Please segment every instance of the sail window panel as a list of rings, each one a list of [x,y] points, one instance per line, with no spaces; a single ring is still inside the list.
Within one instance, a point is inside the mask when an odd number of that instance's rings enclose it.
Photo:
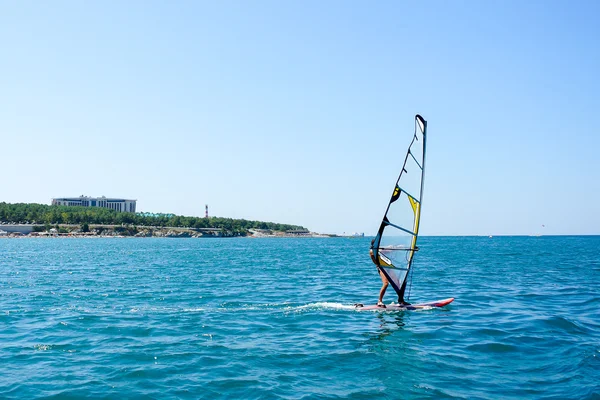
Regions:
[[[408,259],[414,236],[416,212],[409,198],[403,191],[396,201],[390,204],[386,217],[389,222],[383,230],[379,244],[379,252],[390,260],[393,266],[397,268],[406,268],[408,264]]]
[[[391,283],[395,290],[399,290],[403,284],[403,283],[406,278],[408,272],[403,267],[399,268],[393,268],[383,267],[386,273],[390,279]]]
[[[412,156],[413,157],[408,157],[412,159],[415,158],[421,168],[423,165],[423,135],[418,132],[415,135],[415,139],[412,143],[410,147],[410,152]]]
[[[379,245],[379,253],[388,258],[395,267],[404,268],[408,265],[408,259],[413,239],[413,235],[409,234],[402,230],[390,225],[384,228]]]
[[[409,194],[419,201],[420,201],[421,184],[422,172],[421,168],[413,158],[409,155],[404,166],[404,169],[400,178],[398,185],[403,191]]]
[[[387,220],[392,224],[397,226],[409,232],[415,233],[415,226],[416,208],[420,206],[415,201],[411,201],[410,197],[405,192],[401,192],[397,200],[391,203],[388,209],[386,216]],[[395,231],[400,235],[404,236],[408,233],[394,228]],[[387,229],[393,229],[389,225]]]
[[[394,228],[388,226],[384,231],[379,246],[380,249],[395,250],[400,250],[406,253],[406,249],[410,249],[411,244],[412,240],[412,235],[405,234],[405,233]]]

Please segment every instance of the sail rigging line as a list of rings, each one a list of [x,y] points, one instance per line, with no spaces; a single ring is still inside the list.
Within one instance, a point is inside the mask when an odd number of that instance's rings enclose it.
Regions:
[[[376,253],[374,258],[378,268],[384,275],[397,293],[400,301],[402,302],[408,278],[412,279],[411,267],[415,253],[419,249],[416,245],[419,230],[423,191],[425,164],[426,134],[426,121],[419,115],[415,115],[415,128],[391,197],[387,205],[380,227],[371,247]],[[402,249],[402,253],[396,252]]]

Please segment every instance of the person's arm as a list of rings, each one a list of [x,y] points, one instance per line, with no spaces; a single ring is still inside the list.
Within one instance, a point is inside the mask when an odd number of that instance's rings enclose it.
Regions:
[[[373,249],[370,249],[369,252],[372,262],[376,265],[377,265],[377,262],[374,255]]]

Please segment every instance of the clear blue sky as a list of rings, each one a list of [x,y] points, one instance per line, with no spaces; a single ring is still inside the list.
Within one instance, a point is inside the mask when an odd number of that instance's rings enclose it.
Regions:
[[[136,198],[139,210],[202,216],[207,202],[211,215],[299,224],[320,232],[376,232],[413,129],[414,114],[421,113],[429,122],[428,155],[421,233],[426,234],[600,234],[600,26],[598,1],[532,1],[376,2],[340,1],[192,1],[0,2],[0,159],[2,163],[0,201],[49,203],[52,197],[85,195]]]

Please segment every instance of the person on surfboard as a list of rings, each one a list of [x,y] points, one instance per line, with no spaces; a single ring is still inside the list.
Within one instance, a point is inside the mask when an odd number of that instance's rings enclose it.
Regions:
[[[378,272],[381,278],[382,282],[382,286],[379,293],[379,298],[377,304],[378,307],[382,307],[384,308],[386,307],[384,303],[383,302],[383,298],[384,296],[389,283],[386,276],[384,275],[379,266],[376,259],[375,258],[373,250],[374,238],[371,242],[371,247],[369,251],[370,256],[373,263],[377,266]]]

